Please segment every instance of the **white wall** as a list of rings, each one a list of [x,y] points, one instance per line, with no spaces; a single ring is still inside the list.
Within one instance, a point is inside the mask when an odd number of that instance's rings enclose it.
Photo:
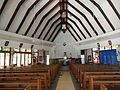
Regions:
[[[51,49],[51,54],[52,58],[62,58],[64,54],[64,52],[67,52],[68,57],[70,57],[70,53],[72,53],[72,57],[75,58],[79,57],[77,56],[80,55],[80,50],[83,49],[95,48],[96,47],[97,49],[97,43],[100,43],[101,47],[104,46],[108,46],[108,40],[111,40],[114,46],[115,45],[120,45],[120,29],[114,31],[113,32],[107,33],[106,34],[95,37],[93,37],[89,39],[84,40],[77,42],[75,41],[73,37],[72,37],[68,31],[66,33],[60,32],[58,36],[57,37],[54,42],[57,44]],[[66,46],[63,46],[63,43],[66,42]]]
[[[57,44],[52,48],[51,53],[53,54],[51,55],[54,59],[55,57],[58,58],[63,58],[64,54],[64,52],[67,52],[67,56],[70,57],[70,53],[71,53],[73,58],[77,58],[78,53],[77,48],[75,44],[76,42],[72,36],[73,35],[70,35],[69,31],[66,31],[66,33],[60,32],[58,36],[56,38],[54,42]],[[63,46],[64,41],[66,44],[66,46]],[[56,51],[56,55],[55,53]]]
[[[97,47],[97,43],[100,43],[101,48],[103,46],[107,46],[108,44],[108,40],[111,40],[114,46],[115,45],[120,45],[120,29],[119,29],[105,34],[104,35],[100,35],[95,37],[93,37],[89,39],[83,40],[76,43],[76,44],[79,48],[80,49],[85,49],[92,48],[95,47],[93,48]]]
[[[33,38],[20,35],[13,33],[8,32],[0,30],[0,46],[4,46],[5,42],[5,41],[9,41],[9,46],[12,47],[19,48],[20,43],[23,43],[23,47],[21,48],[31,48],[31,45],[34,45],[33,49],[34,47],[34,49],[43,50],[41,49],[47,50],[51,50],[51,47],[55,45],[54,43],[50,42],[37,39]]]
[[[1,30],[0,33],[0,46],[4,46],[5,41],[8,40],[10,41],[9,45],[13,47],[19,47],[19,46],[21,42],[24,43],[23,46],[25,48],[30,48],[30,47],[32,44],[35,45],[34,49],[40,49],[38,50],[42,49],[49,50],[50,52],[50,58],[63,58],[64,54],[64,52],[67,52],[68,57],[70,57],[70,53],[71,53],[73,58],[77,58],[80,54],[80,50],[83,49],[87,49],[97,47],[97,43],[99,42],[101,46],[107,46],[108,44],[108,40],[111,40],[114,46],[115,45],[120,45],[120,29],[100,36],[90,38],[90,39],[83,40],[78,42],[77,43],[67,30],[66,33],[60,32],[58,36],[56,38],[54,42],[55,42],[55,43],[44,41],[36,39],[33,39],[33,38],[20,35],[17,35],[17,34],[4,31]],[[63,43],[66,42],[66,46],[63,46]]]

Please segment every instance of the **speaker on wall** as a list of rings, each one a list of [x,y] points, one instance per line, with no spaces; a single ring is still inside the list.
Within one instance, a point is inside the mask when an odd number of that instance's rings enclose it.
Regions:
[[[24,43],[20,43],[19,48],[22,48],[23,44]]]
[[[34,46],[35,45],[31,45],[31,50]]]
[[[5,46],[8,46],[9,45],[9,41],[6,41],[5,44]]]
[[[84,55],[85,54],[85,50],[81,50],[81,55]]]

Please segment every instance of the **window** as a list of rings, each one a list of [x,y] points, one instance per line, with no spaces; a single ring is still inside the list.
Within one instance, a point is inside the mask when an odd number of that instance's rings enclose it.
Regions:
[[[5,66],[9,67],[9,63],[10,57],[10,53],[5,53]]]
[[[24,66],[24,60],[25,54],[22,54],[21,64]]]
[[[4,68],[4,53],[0,53],[0,69],[3,68]]]
[[[14,53],[13,58],[13,63],[11,64],[17,64],[17,55],[18,54]]]
[[[21,66],[20,55],[20,53],[17,53],[17,66]]]

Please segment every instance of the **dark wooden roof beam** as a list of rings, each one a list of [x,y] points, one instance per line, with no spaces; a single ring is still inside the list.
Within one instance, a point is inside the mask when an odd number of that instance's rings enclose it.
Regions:
[[[28,9],[23,18],[19,26],[16,31],[16,34],[18,34],[25,20],[30,12],[34,7],[40,0],[36,0]]]
[[[47,22],[44,27],[42,31],[44,32],[49,24],[54,18],[60,14],[60,10],[52,16]],[[34,37],[35,34],[33,33],[32,37]]]
[[[59,33],[62,29],[62,28],[61,26],[55,35],[52,40],[53,43],[56,37],[57,37]],[[71,31],[68,27],[69,26],[66,27],[69,32],[75,40],[76,41],[78,41]]]
[[[33,24],[36,19],[41,12],[48,6],[50,5],[48,4],[50,4],[55,0],[49,0],[40,10],[36,13],[32,20],[25,33],[23,34],[26,36]]]
[[[81,30],[76,23],[77,22],[73,22],[75,21],[73,20],[68,17],[66,18],[71,21],[77,28],[80,32]],[[82,35],[86,40],[86,35],[85,37]],[[80,33],[82,34],[84,33]]]
[[[59,2],[50,10],[48,10],[50,11],[46,13],[42,18],[36,28],[33,34],[35,34],[31,36],[34,36],[39,29],[39,28],[42,24],[45,18],[57,8],[60,4]],[[43,31],[40,33],[40,37],[42,35]]]
[[[80,1],[76,0],[75,1],[79,4],[87,11],[88,11],[93,18],[101,29],[101,30],[105,30],[104,29],[100,23],[97,19],[93,12],[86,6]],[[96,35],[98,35],[97,31],[95,29],[91,24],[90,26]],[[96,19],[95,20],[95,18],[96,18]]]
[[[0,15],[1,15],[8,1],[9,0],[4,0],[4,1],[0,10]]]
[[[91,24],[87,17],[80,11],[70,3],[68,2],[69,7],[70,6],[75,10],[82,16],[83,16],[85,20],[86,20],[89,25]],[[92,36],[87,29],[85,29],[87,33],[91,38]]]
[[[100,11],[108,23],[114,32],[115,28],[114,27],[104,12],[98,3],[97,4],[94,0],[90,0]]]
[[[76,31],[71,24],[67,22],[67,25],[69,25],[76,35],[81,41],[82,39],[81,38]]]
[[[61,29],[62,31],[62,27],[60,27],[51,41],[52,42],[54,42],[55,39],[58,35],[60,31]]]
[[[76,41],[78,41],[71,31],[68,26],[69,26],[68,24],[67,29],[72,36],[75,40]]]
[[[68,10],[66,11],[75,18],[77,19],[75,20],[78,20],[80,24],[81,24],[84,29],[86,29],[85,25],[83,23],[80,19],[81,18],[79,18],[71,12]],[[80,32],[85,39],[86,39],[86,37],[82,31],[81,29]]]
[[[10,26],[12,23],[17,14],[17,13],[22,5],[25,1],[26,0],[21,0],[17,6],[17,7],[14,12],[5,30],[6,31],[8,31]]]
[[[61,21],[60,23],[58,23],[50,35],[47,41],[51,41],[50,40],[52,36],[55,32],[55,30],[59,27],[57,26],[61,25]]]
[[[60,17],[52,23],[50,27],[47,31],[47,32],[44,37],[43,39],[44,41],[51,30],[55,23],[56,23],[60,21]],[[40,39],[40,35],[39,38],[37,39]]]
[[[120,21],[120,15],[116,8],[115,7],[111,0],[107,0],[110,5],[119,19]]]

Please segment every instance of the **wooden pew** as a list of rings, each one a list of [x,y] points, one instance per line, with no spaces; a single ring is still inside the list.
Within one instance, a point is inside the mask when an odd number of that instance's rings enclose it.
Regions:
[[[102,74],[106,74],[103,72],[107,72],[108,75],[110,71],[110,73],[113,72],[113,74],[117,74],[115,73],[116,71],[118,75],[119,72],[120,74],[120,66],[116,65],[98,65],[90,64],[86,65],[85,63],[85,65],[77,64],[72,64],[71,63],[70,68],[73,74],[77,80],[78,81],[80,82],[80,86],[84,88],[84,90],[86,90],[86,80],[88,81],[88,77],[87,79],[86,78],[85,80],[86,76],[87,75],[83,74],[87,72],[92,74],[93,72],[95,75],[95,72],[97,76],[98,75],[101,73]]]
[[[50,87],[50,78],[48,77],[50,77],[48,73],[48,72],[45,71],[44,73],[43,71],[41,72],[36,71],[38,72],[33,72],[29,71],[27,72],[23,72],[19,71],[21,72],[10,72],[0,73],[0,78],[4,78],[2,79],[9,77],[22,77],[20,78],[25,77],[26,77],[26,76],[31,78],[34,77],[42,78],[43,82],[44,80],[46,90]]]
[[[44,73],[38,73],[40,74],[32,73],[26,73],[28,74],[20,73],[13,73],[11,74],[7,74],[3,75],[3,77],[0,76],[0,87],[1,85],[0,90],[1,90],[3,86],[4,89],[4,87],[8,87],[8,86],[12,88],[12,86],[15,87],[20,87],[18,86],[22,87],[23,85],[24,88],[28,86],[31,87],[29,86],[33,87],[31,86],[36,86],[37,89],[37,87],[42,88],[37,90],[42,90],[43,83],[44,84],[45,90],[48,90],[48,86],[46,78],[46,74]]]
[[[86,90],[87,82],[88,82],[90,77],[95,78],[104,79],[108,80],[106,79],[113,79],[111,78],[117,79],[115,78],[120,79],[120,72],[105,72],[101,71],[103,72],[84,72],[83,80],[82,85],[83,85],[83,89]]]
[[[109,81],[107,77],[107,81],[104,77],[104,79],[100,78],[96,78],[90,77],[89,82],[89,89],[87,90],[95,90],[95,86],[100,86],[100,88],[105,88],[102,90],[106,89],[104,90],[107,90],[107,87],[112,88],[116,90],[115,88],[119,89],[118,88],[120,89],[120,77],[119,80],[116,80],[117,78],[116,79],[109,77],[110,80]],[[101,86],[101,84],[103,85],[105,86]],[[101,79],[102,79],[102,80],[101,81]]]
[[[70,64],[70,68],[73,74],[78,81],[82,81],[82,78],[83,74],[82,76],[83,72],[92,71],[101,71],[103,69],[105,71],[120,71],[120,66],[116,65],[102,65],[88,64]]]
[[[6,79],[6,82],[7,82],[7,79],[10,83],[10,81],[13,82],[16,80],[18,81],[18,86],[23,86],[21,85],[25,86],[22,84],[26,84],[19,81],[34,81],[34,79],[40,83],[43,81],[44,81],[45,85],[45,90],[49,90],[48,89],[50,86],[51,81],[55,76],[57,73],[59,68],[59,64],[55,64],[50,66],[43,65],[39,66],[41,65],[36,65],[29,67],[25,67],[12,69],[0,70],[0,80],[3,80],[5,82]],[[40,86],[38,83],[37,88],[39,88],[38,90],[42,87]],[[29,89],[31,88],[29,84],[29,88],[27,84],[27,88],[25,89]],[[0,81],[0,85],[5,86],[2,84],[5,84],[5,83],[1,83]],[[44,74],[44,78],[41,77],[43,77],[42,74],[42,73]],[[28,79],[24,77],[28,77],[30,79]],[[7,87],[7,85],[8,83],[6,83],[6,84]],[[9,78],[12,77],[11,79]],[[32,79],[31,77],[32,75]],[[34,85],[33,83],[32,85]],[[22,78],[23,77],[25,78]],[[41,79],[41,82],[40,81]]]
[[[18,81],[21,79],[19,77],[19,80],[14,81],[14,79],[12,83],[12,79],[11,77],[11,81],[7,82],[0,82],[0,90],[43,90],[42,87],[42,83],[41,79],[36,78],[38,79],[34,79],[34,82],[29,81],[31,82],[29,82],[23,81],[25,82],[21,81],[23,82]]]
[[[108,90],[106,86],[105,85],[101,83],[100,86],[100,90]]]
[[[82,82],[84,76],[84,72],[120,72],[120,68],[118,66],[118,69],[115,65],[115,69],[113,64],[113,67],[114,68],[113,70],[111,64],[109,68],[109,65],[105,67],[105,66],[104,64],[102,68],[102,65],[94,65],[93,67],[90,65],[85,65],[87,66],[86,68],[84,64],[84,68],[79,69],[79,70],[78,74],[79,73],[78,77],[79,75],[78,79]]]

